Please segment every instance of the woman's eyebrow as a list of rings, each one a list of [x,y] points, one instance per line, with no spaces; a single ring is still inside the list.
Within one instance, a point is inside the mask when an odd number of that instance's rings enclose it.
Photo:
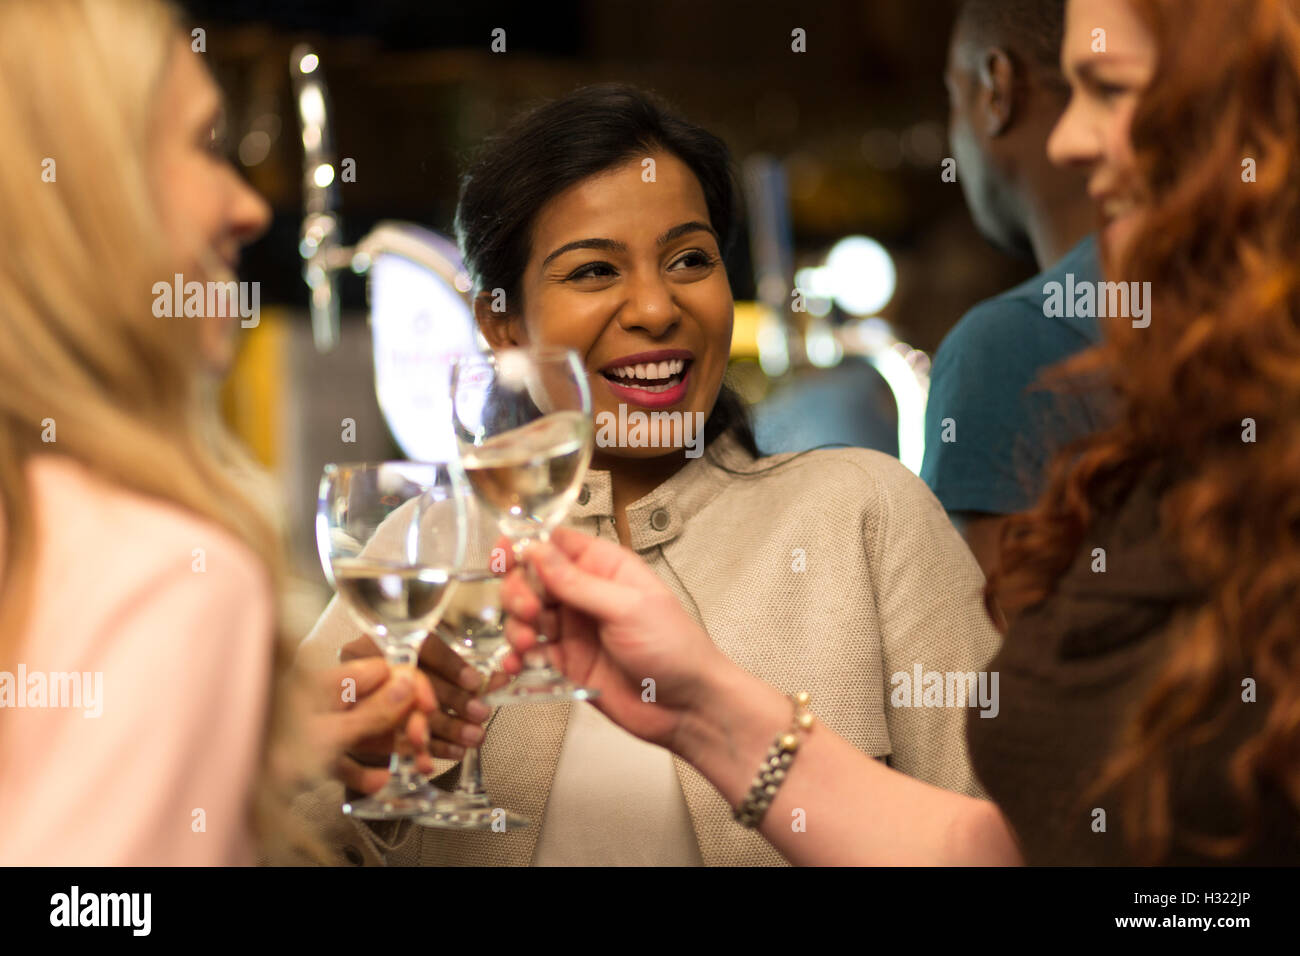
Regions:
[[[202,95],[194,103],[192,109],[195,116],[202,117],[205,122],[210,121],[214,123],[226,116],[228,107],[227,98],[223,90],[215,87],[206,87]]]
[[[567,243],[552,251],[543,261],[540,268],[545,268],[551,261],[564,253],[578,249],[594,249],[613,252],[626,252],[626,245],[615,240],[602,238],[588,238]]]
[[[704,231],[711,234],[717,241],[718,237],[715,230],[708,224],[698,221],[690,221],[675,226],[668,230],[657,239],[657,245],[663,246],[684,235],[697,231]]]
[[[1077,79],[1094,83],[1098,82],[1098,70],[1108,67],[1122,69],[1129,66],[1136,66],[1138,62],[1137,58],[1121,54],[1108,54],[1104,59],[1092,58],[1063,64],[1063,71],[1068,78],[1072,70]]]

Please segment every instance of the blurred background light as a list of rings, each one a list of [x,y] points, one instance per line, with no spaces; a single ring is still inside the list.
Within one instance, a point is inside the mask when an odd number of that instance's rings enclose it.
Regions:
[[[302,120],[307,126],[320,126],[324,124],[326,111],[323,96],[319,87],[312,80],[312,85],[306,86],[299,95],[299,109]]]
[[[924,168],[937,166],[944,156],[947,135],[942,125],[935,121],[923,121],[908,128],[901,138],[902,151],[907,160],[916,166]]]
[[[830,368],[838,364],[843,357],[844,351],[829,323],[824,321],[812,321],[808,326],[805,336],[805,353],[809,362],[815,367]]]
[[[824,267],[810,267],[797,270],[795,278],[795,285],[802,295],[807,313],[822,319],[829,314],[833,301],[828,282],[829,276]]]
[[[241,164],[245,166],[255,166],[264,161],[269,153],[272,141],[270,135],[262,130],[252,130],[243,137],[240,143],[238,153]]]
[[[837,242],[828,255],[825,268],[827,289],[841,308],[852,315],[861,317],[877,313],[892,299],[897,283],[897,273],[892,257],[879,242],[864,236],[849,236]]]

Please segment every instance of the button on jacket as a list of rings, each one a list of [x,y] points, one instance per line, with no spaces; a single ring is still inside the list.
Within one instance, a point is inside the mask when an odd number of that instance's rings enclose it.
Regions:
[[[833,449],[754,460],[729,433],[652,492],[626,508],[632,548],[650,565],[723,652],[745,669],[787,693],[808,690],[818,719],[867,754],[884,759],[900,771],[950,790],[982,796],[967,759],[964,705],[921,706],[921,693],[891,693],[915,672],[964,673],[981,670],[998,649],[999,638],[982,605],[983,576],[970,552],[927,487],[895,459],[866,449]],[[300,800],[298,809],[342,858],[372,864],[528,865],[533,859],[572,705],[560,702],[500,707],[491,718],[482,750],[486,788],[498,804],[529,817],[535,825],[505,833],[434,830],[401,823],[364,824],[341,815],[342,785],[327,783]],[[730,806],[689,763],[673,759],[704,865],[780,865],[782,857],[757,833],[734,823]],[[566,524],[617,543],[610,474],[591,470]],[[305,641],[304,660],[327,666],[356,632],[342,609],[333,604]],[[441,760],[439,785],[454,788],[456,768]],[[867,804],[843,812],[869,814]]]

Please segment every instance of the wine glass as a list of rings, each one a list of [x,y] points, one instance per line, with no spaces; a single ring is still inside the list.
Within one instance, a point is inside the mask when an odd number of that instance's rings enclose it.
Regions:
[[[477,498],[494,509],[500,530],[510,541],[515,558],[520,560],[531,543],[545,540],[563,518],[579,494],[592,453],[591,397],[586,373],[577,354],[567,349],[540,347],[458,357],[452,367],[453,428],[461,451],[461,463]],[[525,668],[510,685],[484,698],[492,706],[523,700],[592,699],[597,692],[572,684],[551,666],[547,650],[542,646],[525,654]],[[537,590],[541,590],[529,567],[530,581]],[[545,635],[538,634],[539,644],[545,644]]]
[[[467,522],[469,541],[465,567],[455,575],[456,586],[436,629],[437,635],[480,673],[484,689],[510,648],[505,636],[501,591],[506,562],[504,550],[495,547],[499,534],[495,515],[471,495],[467,503]],[[494,805],[484,786],[478,747],[469,747],[462,761],[458,785],[445,802],[449,807],[416,819],[419,824],[438,828],[501,831],[530,825],[528,818]]]
[[[390,668],[415,667],[421,644],[437,623],[455,588],[455,574],[462,568],[466,545],[466,483],[458,462],[396,462],[325,465],[320,486],[316,523],[318,549],[326,576],[357,623],[380,647]],[[447,796],[418,773],[404,730],[398,729],[389,766],[390,780],[374,795],[343,804],[343,812],[365,820],[393,820],[433,812]]]

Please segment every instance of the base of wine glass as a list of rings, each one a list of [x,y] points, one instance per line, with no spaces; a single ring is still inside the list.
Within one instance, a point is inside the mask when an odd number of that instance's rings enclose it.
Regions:
[[[449,802],[456,806],[421,816],[414,821],[417,825],[440,829],[494,831],[502,831],[525,828],[531,825],[531,821],[526,817],[503,808],[493,806],[487,794],[467,794],[458,791],[449,795]]]
[[[525,669],[508,685],[482,698],[487,706],[496,707],[525,702],[546,702],[558,700],[573,700],[582,701],[591,700],[599,696],[599,690],[581,687],[569,681],[558,671],[550,667],[534,669]]]
[[[456,805],[450,801],[451,794],[425,783],[412,787],[395,786],[391,782],[375,794],[344,803],[342,807],[343,814],[364,820],[390,820],[405,819],[455,809]]]

